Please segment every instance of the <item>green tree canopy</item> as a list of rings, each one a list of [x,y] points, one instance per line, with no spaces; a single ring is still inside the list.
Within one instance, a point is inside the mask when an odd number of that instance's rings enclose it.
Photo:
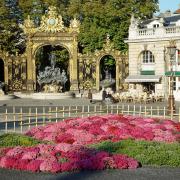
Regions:
[[[109,34],[111,39],[114,44],[115,48],[123,51],[127,51],[127,46],[124,42],[124,39],[128,37],[128,29],[130,22],[130,18],[132,14],[143,19],[147,18],[151,18],[154,12],[158,11],[158,0],[93,0],[18,0],[17,6],[21,9],[22,13],[22,18],[26,18],[28,14],[36,21],[40,20],[41,15],[47,10],[48,6],[53,5],[57,7],[59,12],[63,17],[65,24],[68,24],[71,18],[75,16],[81,21],[81,24],[79,38],[79,42],[80,50],[84,52],[92,52],[96,49],[101,49],[105,40],[107,34]],[[11,48],[18,49],[15,45],[18,37],[16,33],[19,32],[18,24],[17,23],[17,19],[13,19],[9,18],[9,9],[6,5],[6,0],[0,0],[0,15],[1,19],[0,32],[1,46],[2,44],[5,50],[12,51]]]
[[[18,2],[15,0],[14,1],[10,0],[3,0],[1,1],[0,2],[0,17],[1,21],[0,28],[0,44],[1,48],[9,52],[14,53],[18,51],[21,51],[22,53],[24,46],[24,41],[22,38],[22,31],[19,27],[21,12],[18,6]]]
[[[76,15],[80,19],[82,23],[81,28],[81,32],[79,36],[79,40],[80,44],[84,47],[84,51],[92,51],[102,48],[106,35],[109,34],[116,48],[120,50],[127,50],[127,47],[124,42],[124,39],[128,37],[128,30],[132,13],[137,17],[144,18],[151,18],[154,12],[158,11],[158,0],[112,0],[75,0],[70,2],[67,13],[71,16]]]

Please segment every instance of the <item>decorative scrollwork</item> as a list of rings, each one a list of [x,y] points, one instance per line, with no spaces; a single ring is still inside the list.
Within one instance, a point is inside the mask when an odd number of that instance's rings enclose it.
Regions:
[[[110,41],[110,37],[108,33],[106,39],[106,44],[104,44],[103,48],[105,52],[109,52],[113,50],[114,44]]]
[[[12,86],[13,90],[21,90],[22,88],[22,82],[21,81],[16,79],[16,81],[15,79]]]
[[[26,78],[26,73],[22,73],[21,76],[22,80],[25,80]]]
[[[83,85],[84,89],[92,89],[93,85],[93,81],[91,80],[87,80],[83,82]]]
[[[80,22],[80,21],[75,18],[74,19],[70,21],[70,25],[69,30],[71,32],[78,32],[79,34]]]
[[[17,59],[16,58],[13,62],[13,64],[17,66],[18,65],[20,64],[20,61]]]
[[[56,7],[51,6],[50,8],[49,6],[49,10],[47,15],[42,16],[42,18],[40,26],[38,29],[39,31],[44,32],[56,33],[57,32],[64,32],[65,30],[64,23],[62,19],[62,17],[60,14],[59,16],[56,10]]]
[[[29,14],[26,20],[25,18],[24,24],[22,25],[21,23],[20,26],[23,30],[25,33],[26,34],[34,34],[37,30],[35,27],[35,25],[33,21],[32,19],[31,21]]]
[[[96,79],[96,72],[93,72],[92,75],[93,79]]]
[[[8,79],[11,80],[12,80],[12,74],[10,72],[8,75]]]
[[[19,68],[16,67],[15,70],[15,75],[18,75],[19,73]]]

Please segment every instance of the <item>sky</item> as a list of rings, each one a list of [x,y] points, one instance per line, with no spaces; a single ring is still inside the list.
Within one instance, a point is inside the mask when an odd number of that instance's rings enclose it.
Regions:
[[[159,0],[160,10],[160,12],[163,12],[167,10],[171,10],[173,12],[178,9],[179,9],[180,0]]]

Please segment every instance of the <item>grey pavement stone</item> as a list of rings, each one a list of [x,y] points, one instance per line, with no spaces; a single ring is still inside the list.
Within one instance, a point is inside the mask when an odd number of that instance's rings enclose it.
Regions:
[[[44,173],[34,173],[23,171],[0,169],[0,178],[3,180],[25,180],[23,179],[30,180],[73,180],[75,179],[82,180],[131,180],[179,180],[180,178],[180,168],[160,167],[142,167],[142,168],[126,170],[112,170],[96,171],[92,171],[72,172],[60,173],[56,174]]]
[[[4,100],[0,100],[0,106],[40,106],[47,105],[45,106],[54,105],[60,106],[63,105],[96,105],[101,104],[101,101],[93,101],[93,103],[91,103],[89,99],[85,98],[78,98],[62,99],[52,100],[48,99],[44,100],[32,99],[26,99],[16,98],[18,99]],[[115,106],[117,104],[134,105],[140,105],[144,106],[145,105],[149,107],[149,106],[158,107],[156,106],[163,107],[167,107],[167,101],[163,101],[165,102],[158,102],[145,104],[141,104],[137,103],[138,104],[130,103],[114,103]],[[178,109],[180,106],[180,102],[176,102],[176,108]],[[107,105],[114,104],[112,103],[106,102],[108,103],[103,102],[105,103],[103,104],[109,104]]]
[[[91,104],[89,99],[81,98],[67,99],[51,100],[43,100],[27,99],[22,99],[18,98],[20,99],[15,99],[2,101],[1,99],[0,104],[0,106],[48,106],[52,105],[54,106],[71,105],[89,105]]]

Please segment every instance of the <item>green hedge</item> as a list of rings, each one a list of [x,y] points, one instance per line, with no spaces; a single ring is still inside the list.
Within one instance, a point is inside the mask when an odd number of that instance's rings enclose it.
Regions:
[[[180,167],[180,143],[168,143],[170,144],[164,143],[154,142],[142,141],[138,141],[129,139],[127,140],[123,140],[118,142],[112,143],[114,142],[106,141],[98,144],[92,145],[90,146],[100,150],[104,150],[113,153],[118,153],[125,154],[136,159],[143,165],[163,166]]]

